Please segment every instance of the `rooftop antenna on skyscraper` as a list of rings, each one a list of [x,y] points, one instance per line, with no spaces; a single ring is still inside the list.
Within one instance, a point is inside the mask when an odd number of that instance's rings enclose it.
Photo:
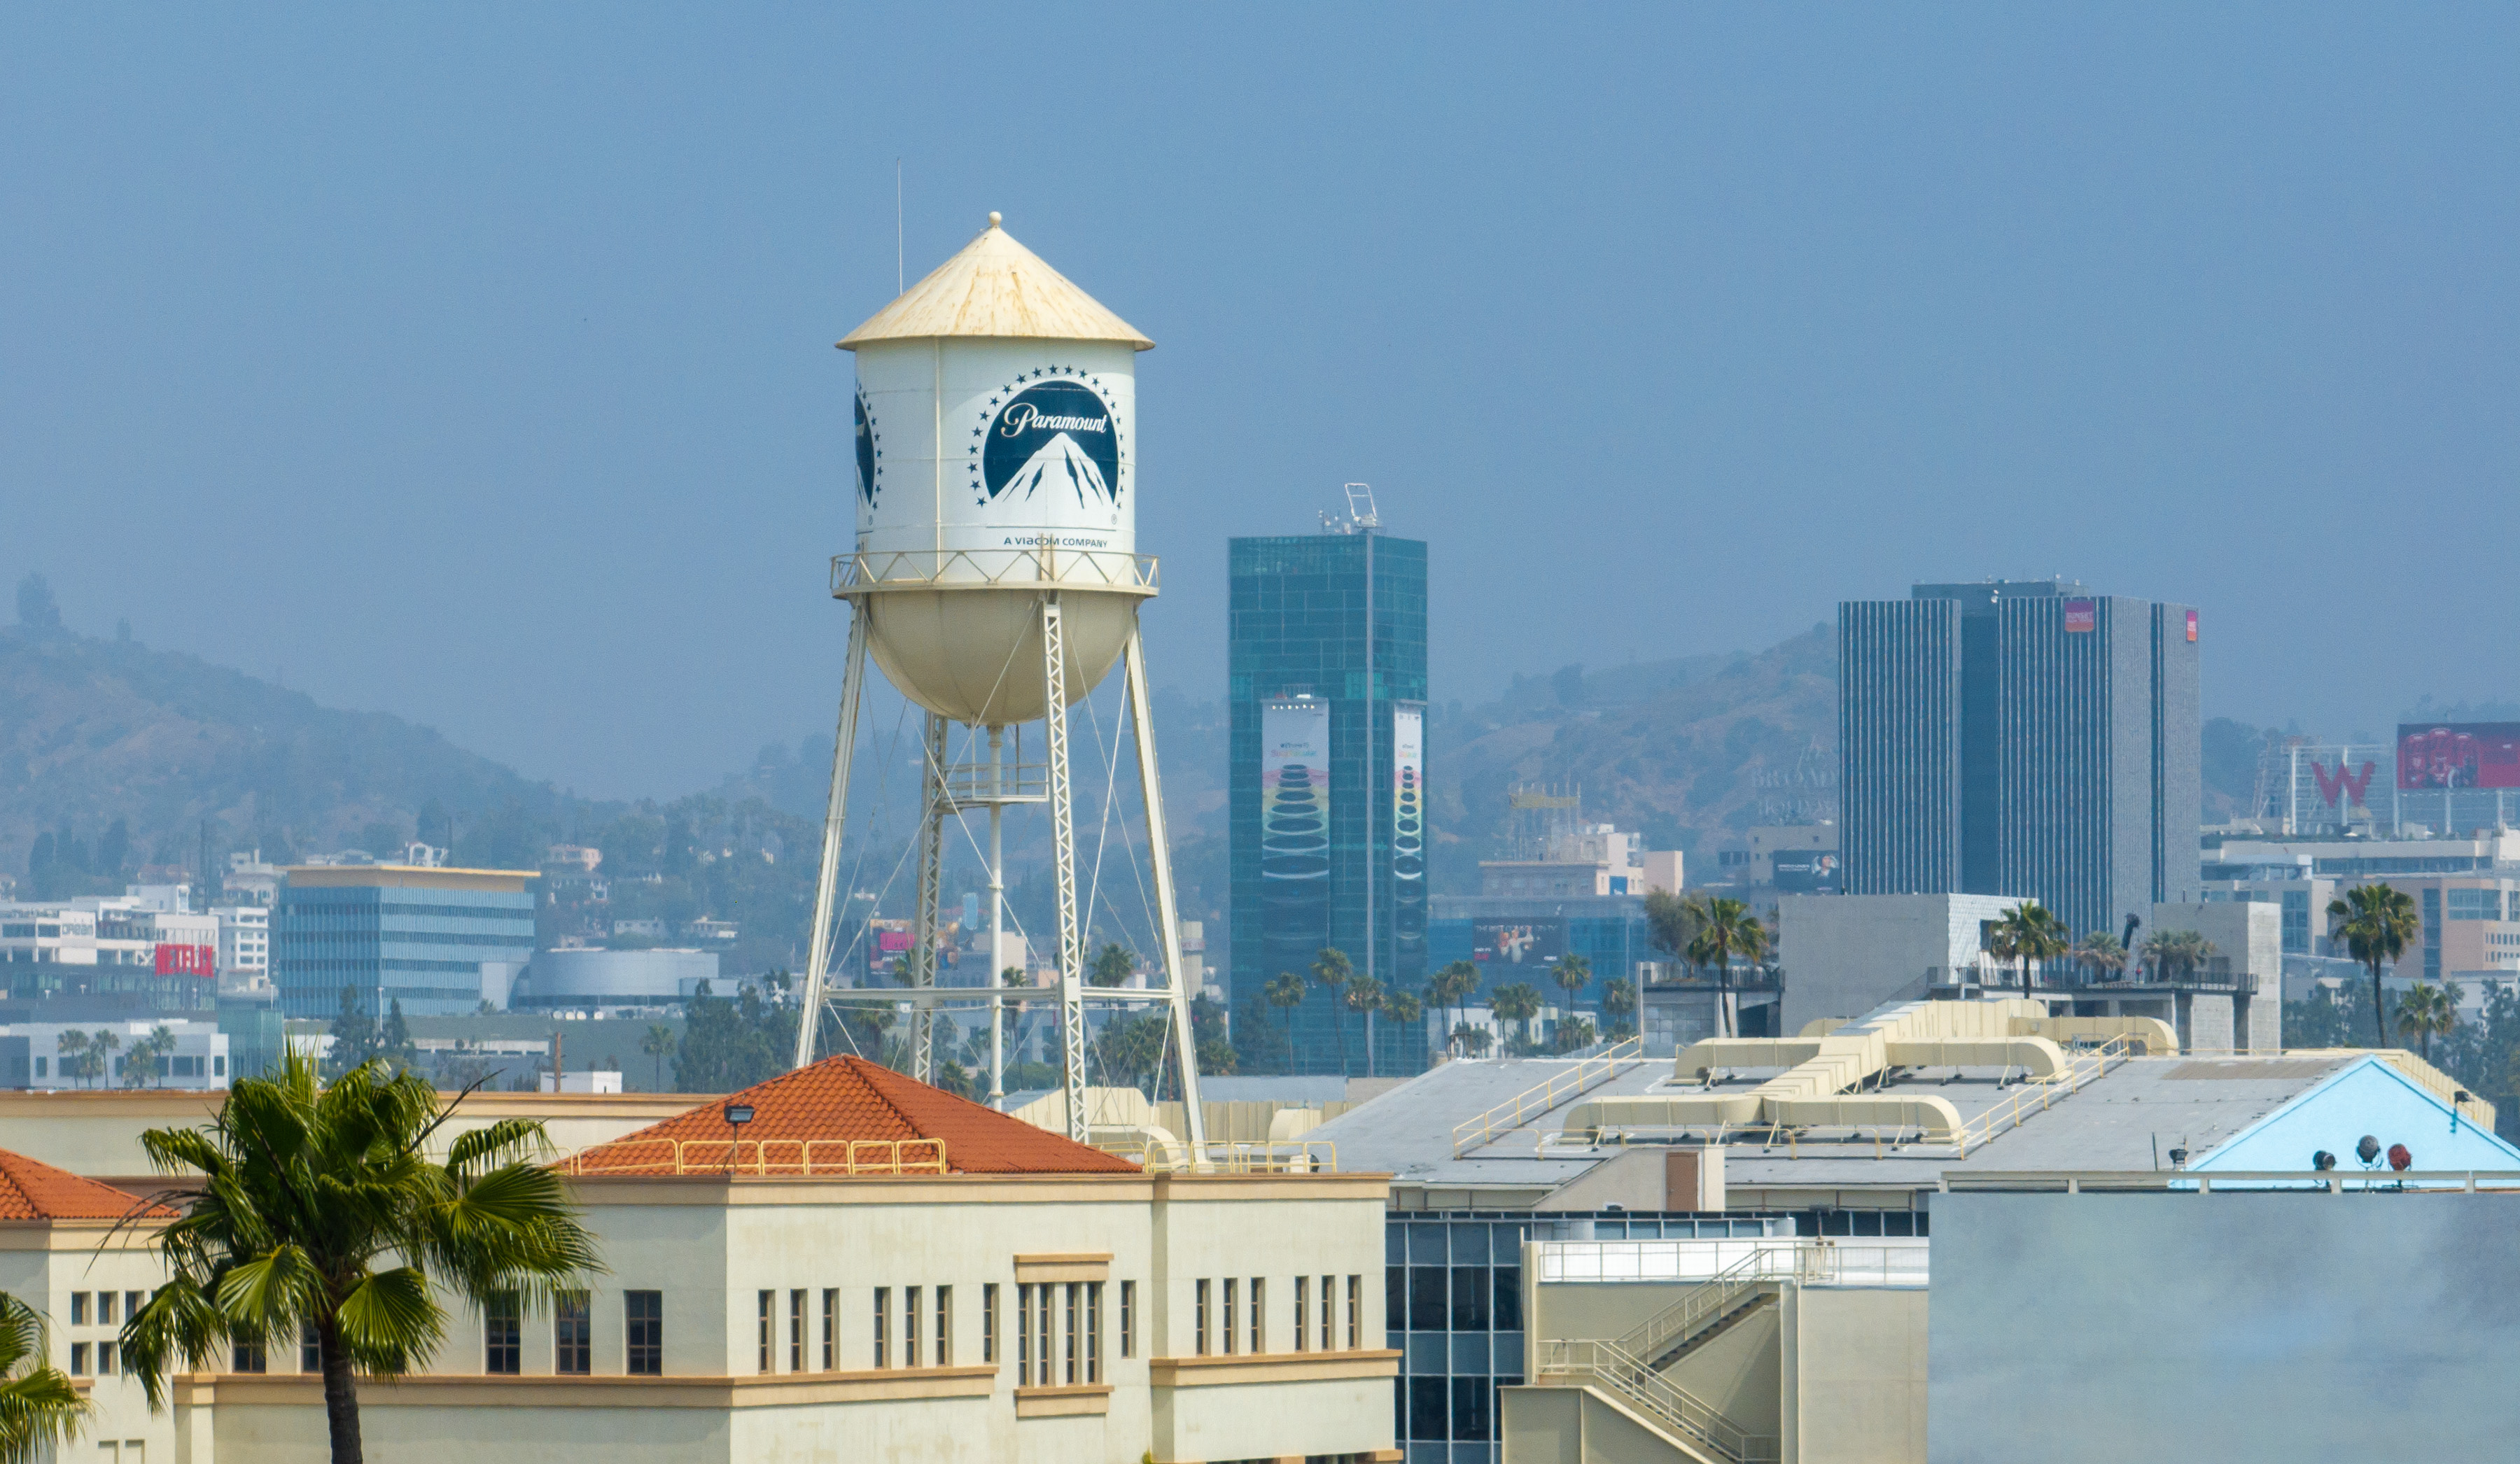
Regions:
[[[1370,485],[1361,481],[1342,484],[1347,506],[1344,514],[1323,512],[1322,519],[1324,531],[1344,534],[1372,531],[1379,528],[1378,514]]]

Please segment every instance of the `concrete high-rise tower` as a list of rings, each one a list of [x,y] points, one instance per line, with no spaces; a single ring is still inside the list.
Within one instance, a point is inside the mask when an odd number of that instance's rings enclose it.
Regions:
[[[2186,606],[2096,595],[2069,581],[1916,585],[1908,600],[1841,602],[1838,613],[1839,721],[1845,880],[1848,894],[1970,893],[2033,897],[2059,914],[2077,933],[2118,929],[2125,915],[2199,897],[2200,741],[2197,612]]]

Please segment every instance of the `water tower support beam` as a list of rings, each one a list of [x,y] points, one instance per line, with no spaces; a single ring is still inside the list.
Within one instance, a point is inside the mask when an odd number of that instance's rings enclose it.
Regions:
[[[1085,1101],[1086,1024],[1082,995],[1082,946],[1076,901],[1074,823],[1069,775],[1063,625],[1058,594],[1054,590],[1043,595],[1041,620],[1044,666],[1047,781],[1052,823],[1058,930],[1057,954],[1066,1127],[1069,1138],[1086,1143],[1089,1130]]]
[[[828,981],[841,841],[867,653],[867,614],[863,600],[853,602],[835,733],[835,745],[821,854],[806,978],[794,1055],[794,1066],[801,1067],[814,1060],[815,1043]]]
[[[924,718],[922,785],[925,793],[918,853],[919,866],[913,942],[908,984],[926,989],[936,985],[936,947],[944,820],[951,807],[944,777],[948,723],[943,717],[928,712]],[[920,1006],[913,1017],[913,1076],[924,1084],[934,1082],[933,1038],[935,1019],[931,1007]]]
[[[1205,1154],[1203,1114],[1199,1094],[1193,1022],[1181,947],[1176,891],[1173,878],[1141,633],[1133,622],[1125,644],[1126,693],[1132,719],[1147,824],[1161,954],[1166,979],[1189,1145],[1194,1158]]]

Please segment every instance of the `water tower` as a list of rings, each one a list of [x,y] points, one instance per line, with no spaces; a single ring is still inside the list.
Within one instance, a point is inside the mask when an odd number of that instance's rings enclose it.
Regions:
[[[1005,233],[995,212],[977,239],[837,343],[855,354],[855,550],[832,560],[832,594],[852,606],[796,1062],[811,1061],[825,1003],[854,999],[912,1004],[916,1075],[932,1078],[932,1014],[938,1006],[978,1000],[980,992],[935,988],[939,886],[948,821],[973,810],[988,814],[989,962],[995,967],[1005,925],[1002,817],[1011,805],[1047,805],[1054,852],[1057,922],[1054,940],[1068,1133],[1085,1138],[1086,1000],[1165,1003],[1193,1153],[1203,1141],[1192,1038],[1138,616],[1157,588],[1155,559],[1136,554],[1135,357],[1153,343]],[[922,788],[909,990],[841,992],[829,980],[843,827],[866,659],[871,655],[887,680],[923,712]],[[1070,791],[1067,712],[1118,664],[1124,662],[1165,992],[1087,989],[1077,897],[1075,818]],[[986,994],[991,1036],[990,1101],[1003,1101],[1003,1000],[993,968]],[[1026,761],[1024,727],[1042,724]]]

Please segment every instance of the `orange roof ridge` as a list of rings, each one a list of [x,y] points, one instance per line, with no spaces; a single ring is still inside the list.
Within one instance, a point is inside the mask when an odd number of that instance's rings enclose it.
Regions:
[[[0,1220],[118,1220],[130,1217],[170,1218],[177,1213],[165,1206],[150,1204],[127,1192],[12,1151],[0,1150]]]
[[[586,1151],[570,1167],[581,1174],[655,1174],[694,1169],[827,1174],[848,1165],[846,1144],[936,1140],[943,1145],[947,1169],[959,1174],[1137,1174],[1138,1166],[853,1055],[842,1055],[794,1070]],[[750,1105],[754,1115],[738,1135],[724,1115],[731,1104]],[[929,1156],[921,1146],[899,1156],[905,1173]],[[832,1147],[807,1164],[807,1144]]]

